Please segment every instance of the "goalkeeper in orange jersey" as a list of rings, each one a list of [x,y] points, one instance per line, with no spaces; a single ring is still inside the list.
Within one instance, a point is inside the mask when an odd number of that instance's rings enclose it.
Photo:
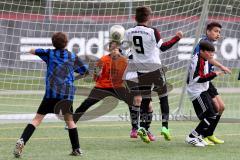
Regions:
[[[96,68],[100,70],[95,72],[93,77],[96,82],[95,86],[91,91],[89,95],[76,110],[75,113],[74,117],[74,121],[77,122],[86,111],[92,106],[98,102],[106,97],[111,96],[112,96],[127,103],[129,107],[133,107],[133,100],[131,100],[132,97],[124,86],[124,84],[122,78],[125,70],[127,66],[127,59],[123,56],[121,54],[119,50],[120,44],[119,42],[115,41],[111,41],[109,44],[109,48],[110,54],[108,54],[100,58],[100,59],[96,64]],[[137,111],[132,111],[136,114],[134,115],[139,115],[139,110]],[[133,125],[137,125],[139,124],[135,124]]]

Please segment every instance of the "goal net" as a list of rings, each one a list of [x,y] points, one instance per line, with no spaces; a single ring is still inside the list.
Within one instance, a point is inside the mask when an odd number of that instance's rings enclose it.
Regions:
[[[171,119],[187,119],[194,115],[193,107],[185,93],[184,89],[188,64],[192,53],[195,40],[198,40],[204,32],[206,24],[211,21],[217,21],[222,24],[222,38],[216,45],[217,50],[216,58],[225,65],[231,68],[233,73],[218,78],[213,81],[221,94],[225,102],[226,109],[224,113],[224,118],[238,119],[240,113],[240,109],[237,98],[239,98],[240,92],[240,81],[237,80],[240,66],[240,44],[238,40],[240,36],[239,32],[240,28],[239,21],[240,21],[239,0],[161,0],[80,0],[76,1],[72,0],[42,0],[38,1],[28,0],[1,0],[0,3],[0,111],[0,120],[4,120],[25,119],[30,114],[35,113],[42,99],[44,92],[44,79],[46,66],[39,58],[28,53],[30,48],[52,48],[51,41],[51,37],[54,32],[61,31],[68,33],[69,42],[67,48],[70,51],[74,52],[84,60],[92,69],[92,64],[103,55],[107,53],[104,49],[104,45],[108,43],[109,35],[108,31],[111,26],[115,24],[123,25],[126,29],[135,25],[134,16],[136,7],[144,5],[151,7],[153,14],[151,25],[159,30],[164,41],[169,40],[176,32],[180,30],[184,32],[184,38],[176,45],[169,50],[160,54],[163,64],[168,67],[167,76],[170,90],[169,95],[170,110],[172,114]],[[94,83],[91,76],[90,76],[76,82],[77,88],[77,95],[74,101],[74,107],[78,106],[88,94]],[[128,111],[125,103],[119,102],[117,109],[107,114],[111,116],[120,117]],[[155,113],[159,113],[159,104],[155,94],[153,94],[153,101]]]

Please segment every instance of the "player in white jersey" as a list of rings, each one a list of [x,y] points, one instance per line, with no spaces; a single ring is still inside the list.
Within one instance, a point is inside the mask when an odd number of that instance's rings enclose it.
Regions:
[[[191,63],[189,67],[187,83],[187,92],[189,97],[192,102],[197,116],[200,120],[200,122],[196,128],[196,129],[191,132],[186,138],[186,142],[195,146],[199,147],[203,147],[206,145],[213,145],[215,144],[210,144],[203,140],[204,137],[210,129],[216,126],[218,122],[216,118],[217,114],[214,109],[214,103],[208,91],[209,86],[209,82],[217,76],[223,74],[223,71],[209,71],[209,65],[208,60],[212,58],[215,50],[214,46],[210,43],[206,41],[201,41],[199,45],[199,52],[194,52],[193,56],[191,60]]]
[[[138,75],[139,84],[139,88],[143,97],[141,104],[141,122],[146,125],[151,124],[147,122],[148,117],[152,117],[152,112],[150,112],[148,107],[151,100],[151,92],[152,84],[158,90],[162,113],[162,126],[161,134],[163,134],[166,140],[170,140],[171,138],[168,128],[169,110],[166,80],[163,70],[161,68],[161,61],[159,55],[159,48],[161,51],[165,51],[170,48],[181,39],[183,35],[182,32],[177,32],[175,36],[169,41],[165,42],[162,40],[159,32],[156,28],[148,27],[148,23],[150,22],[150,18],[152,13],[151,8],[143,6],[136,8],[136,14],[135,18],[137,25],[127,30],[125,34],[125,41],[129,42],[131,51],[133,56],[133,61],[135,68],[134,68]],[[150,127],[144,126],[139,128],[144,132],[144,128],[148,128]]]
[[[140,124],[141,127],[142,123],[139,123],[140,115],[139,115],[142,98],[138,88],[138,75],[136,71],[129,69],[130,68],[136,68],[134,67],[133,67],[134,63],[132,61],[133,56],[132,55],[128,55],[128,66],[126,70],[125,69],[125,74],[123,77],[123,78],[125,81],[126,86],[128,89],[130,93],[133,98],[134,106],[130,107],[129,107],[131,116],[130,114],[131,119],[132,127],[130,134],[130,138],[136,138],[138,137],[137,132]],[[156,140],[156,138],[148,129],[147,131],[147,136],[151,142]],[[153,109],[152,104],[150,101],[149,108],[149,112],[152,112]],[[151,119],[153,118],[151,117],[150,117]]]

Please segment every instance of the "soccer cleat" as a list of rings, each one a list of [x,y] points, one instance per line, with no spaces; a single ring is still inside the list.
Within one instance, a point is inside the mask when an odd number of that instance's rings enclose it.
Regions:
[[[82,156],[83,154],[83,153],[80,148],[78,149],[73,150],[70,154],[72,156]]]
[[[156,137],[149,131],[147,131],[148,139],[149,137],[150,141],[156,141]]]
[[[130,138],[137,138],[138,136],[137,129],[133,128],[132,129],[130,133]]]
[[[187,143],[197,147],[205,147],[204,143],[202,143],[202,141],[197,137],[191,138],[193,137],[189,137],[189,135],[188,135],[185,140],[186,142]]]
[[[166,140],[170,141],[171,140],[171,136],[169,131],[170,130],[165,127],[162,127],[161,131],[161,135],[163,135],[165,139]]]
[[[147,134],[147,132],[145,128],[141,127],[137,130],[137,133],[140,137],[142,141],[146,143],[150,143],[150,140]]]
[[[216,144],[223,144],[224,142],[224,140],[219,139],[214,135],[206,137],[211,141]]]
[[[20,139],[16,142],[16,145],[14,149],[13,153],[16,158],[19,158],[22,154],[22,153],[24,146],[24,142],[22,138]]]
[[[206,137],[202,139],[204,140],[202,141],[206,142],[204,144],[208,146],[214,146],[215,144]]]

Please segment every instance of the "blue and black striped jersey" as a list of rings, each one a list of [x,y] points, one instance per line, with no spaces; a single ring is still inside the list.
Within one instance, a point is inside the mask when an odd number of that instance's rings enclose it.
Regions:
[[[85,74],[88,70],[88,68],[76,54],[72,53],[65,49],[35,49],[35,54],[41,58],[47,65],[46,77],[45,80],[46,86],[44,98],[46,99],[51,98],[62,99],[73,100],[75,92],[74,80],[75,80],[74,72],[76,72],[80,74]]]

